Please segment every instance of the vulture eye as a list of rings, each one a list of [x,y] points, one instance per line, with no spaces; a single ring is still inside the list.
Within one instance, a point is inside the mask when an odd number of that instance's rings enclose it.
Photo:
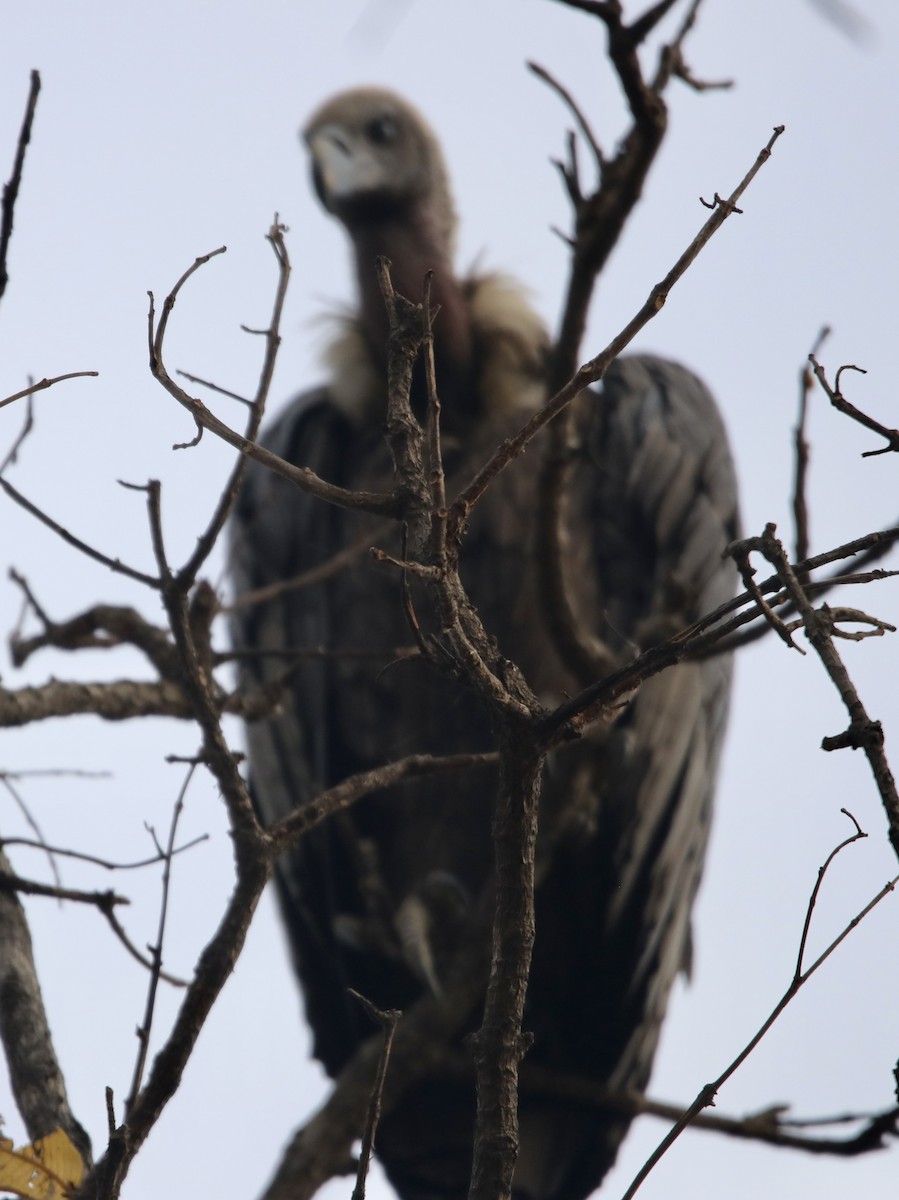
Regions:
[[[399,130],[398,122],[394,116],[385,115],[375,118],[368,123],[365,130],[366,135],[371,142],[377,145],[383,145],[388,144],[396,140]]]

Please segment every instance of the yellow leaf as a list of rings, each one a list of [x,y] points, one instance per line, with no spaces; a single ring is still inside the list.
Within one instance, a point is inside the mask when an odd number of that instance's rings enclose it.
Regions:
[[[11,1140],[0,1137],[0,1190],[30,1200],[65,1200],[79,1185],[84,1175],[84,1163],[65,1131],[58,1129],[47,1136],[17,1150]]]

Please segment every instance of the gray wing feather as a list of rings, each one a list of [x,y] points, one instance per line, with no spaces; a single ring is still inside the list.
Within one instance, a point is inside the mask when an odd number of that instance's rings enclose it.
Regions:
[[[577,817],[554,850],[554,862],[538,897],[538,923],[529,1007],[535,1034],[533,1059],[555,1070],[592,1077],[616,1089],[645,1089],[673,980],[690,962],[690,913],[701,876],[718,761],[726,721],[731,672],[728,655],[674,667],[644,683],[616,726],[595,732],[550,765],[544,788],[544,811],[568,807]],[[711,395],[697,377],[676,364],[648,357],[619,359],[607,374],[601,396],[581,401],[577,460],[572,485],[575,524],[591,533],[595,579],[586,590],[582,613],[594,586],[599,600],[594,621],[609,648],[624,661],[732,597],[736,571],[721,553],[738,533],[736,481],[725,432]],[[628,1123],[557,1103],[522,1108],[522,1140],[529,1142],[515,1179],[523,1196],[566,1198],[588,1194],[612,1163]]]

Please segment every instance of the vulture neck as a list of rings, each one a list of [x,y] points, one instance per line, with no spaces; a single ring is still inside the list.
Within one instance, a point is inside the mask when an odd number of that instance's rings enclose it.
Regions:
[[[432,271],[431,308],[439,311],[434,323],[437,385],[445,420],[472,412],[476,407],[471,320],[465,295],[452,270],[449,248],[434,231],[435,222],[424,213],[407,214],[402,217],[366,223],[352,230],[361,303],[361,323],[375,361],[381,371],[386,372],[388,327],[386,308],[377,279],[376,260],[381,255],[390,260],[394,289],[412,302],[421,302],[426,273]],[[412,400],[415,411],[421,416],[426,403],[423,371],[416,369]]]

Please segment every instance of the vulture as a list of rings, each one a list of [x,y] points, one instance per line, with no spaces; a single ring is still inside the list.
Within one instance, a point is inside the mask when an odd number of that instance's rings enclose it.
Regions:
[[[599,723],[547,761],[542,786],[536,938],[524,1023],[533,1040],[525,1062],[559,1079],[573,1078],[616,1091],[645,1090],[673,980],[691,965],[690,913],[700,879],[728,700],[732,664],[725,655],[680,664],[644,682],[616,721]],[[358,310],[341,318],[327,354],[328,380],[296,397],[263,435],[268,449],[344,488],[383,493],[393,488],[392,460],[385,440],[387,318],[376,274],[376,257],[389,258],[395,290],[416,301],[431,271],[437,384],[448,499],[546,399],[547,336],[523,289],[503,275],[453,272],[455,213],[440,145],[417,109],[389,90],[363,87],[338,94],[315,112],[304,130],[317,197],[349,234],[358,288]],[[409,754],[446,754],[495,750],[492,732],[476,697],[414,652],[398,571],[366,553],[373,544],[401,557],[400,535],[382,518],[323,503],[250,461],[234,519],[232,557],[238,603],[233,632],[247,687],[282,681],[288,696],[277,715],[247,726],[250,785],[261,820],[272,823],[347,777]],[[441,994],[460,950],[483,932],[478,905],[492,887],[491,819],[497,771],[482,766],[414,780],[374,793],[313,829],[278,865],[280,903],[318,1059],[335,1076],[375,1028],[349,988],[383,1008],[408,1009],[421,995]],[[723,422],[704,383],[675,362],[641,355],[616,360],[599,389],[581,394],[575,415],[563,535],[573,610],[581,628],[618,665],[732,597],[736,575],[721,553],[739,531],[734,473]],[[581,689],[552,638],[534,550],[539,441],[497,478],[471,515],[461,554],[462,580],[487,630],[547,706]],[[480,1024],[477,1010],[461,1014],[453,1067],[432,1066],[381,1118],[375,1149],[401,1200],[455,1200],[468,1194],[475,1105],[467,1035]],[[513,1187],[518,1200],[580,1200],[596,1189],[615,1158],[630,1118],[563,1089],[539,1092],[525,1083],[520,1099],[520,1150]],[[412,409],[424,416],[423,382],[415,379]]]

